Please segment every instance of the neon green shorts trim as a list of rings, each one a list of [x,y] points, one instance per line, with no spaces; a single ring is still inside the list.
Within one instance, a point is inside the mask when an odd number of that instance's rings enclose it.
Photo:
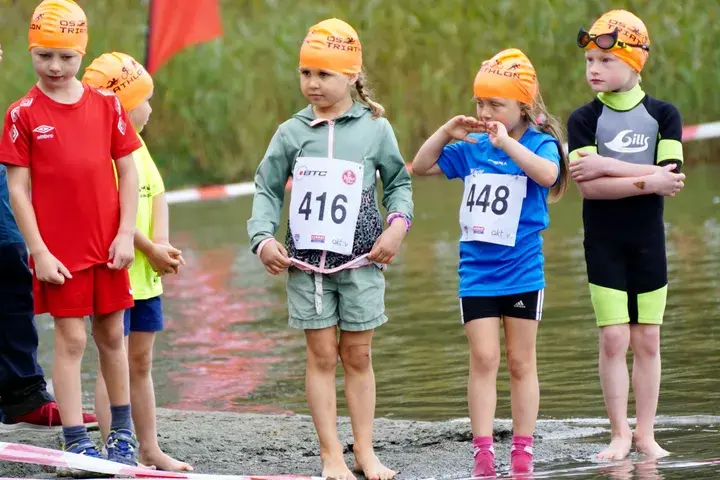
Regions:
[[[374,329],[387,322],[384,303],[385,281],[383,272],[374,264],[362,267],[344,270],[331,274],[323,274],[307,273],[294,267],[290,267],[287,285],[287,292],[289,316],[289,325],[294,328],[303,329],[319,329],[336,326],[345,331],[366,331]]]
[[[591,299],[596,318],[596,322],[599,327],[631,323],[631,314],[630,309],[636,307],[633,304],[635,299],[629,298],[627,292],[589,283]],[[667,297],[667,285],[656,290],[635,295],[636,299],[637,323],[661,325],[663,321]]]

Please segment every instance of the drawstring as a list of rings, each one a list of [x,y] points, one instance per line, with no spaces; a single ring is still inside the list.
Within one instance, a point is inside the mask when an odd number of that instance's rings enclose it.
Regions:
[[[315,309],[317,314],[321,316],[323,309],[323,274],[318,272],[314,272],[315,290],[314,297]]]

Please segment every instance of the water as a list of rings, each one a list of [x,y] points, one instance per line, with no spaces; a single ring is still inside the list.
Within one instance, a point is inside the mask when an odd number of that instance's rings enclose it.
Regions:
[[[159,406],[184,409],[308,413],[304,397],[304,343],[302,333],[287,328],[284,277],[270,277],[248,248],[245,223],[250,214],[251,198],[246,198],[174,206],[171,211],[173,243],[183,250],[188,265],[181,276],[166,279],[167,332],[158,337],[154,370]],[[377,380],[377,415],[391,418],[437,420],[467,417],[466,386],[468,355],[457,302],[457,210],[463,185],[436,178],[415,180],[416,219],[412,231],[387,276],[386,304],[390,322],[379,330],[374,341],[374,362]],[[719,478],[718,464],[695,465],[691,462],[720,456],[717,431],[720,423],[720,381],[716,372],[720,361],[720,207],[715,200],[720,189],[720,168],[702,167],[689,171],[685,191],[666,202],[666,213],[670,290],[662,340],[663,380],[659,411],[666,427],[658,434],[677,455],[657,466],[659,476],[635,478],[684,478],[689,468],[693,478]],[[561,203],[551,206],[551,227],[544,233],[547,282],[544,312],[538,339],[538,359],[541,388],[540,419],[599,419],[605,415],[597,373],[597,331],[592,314],[584,267],[579,197],[573,186]],[[508,374],[503,361],[498,381],[498,417],[510,418]],[[43,364],[51,370],[52,323],[45,318],[40,320]],[[91,354],[85,362],[84,385],[91,393],[96,361]],[[586,478],[634,478],[624,473],[600,472],[591,465]],[[343,397],[339,396],[340,414],[347,414]],[[700,425],[690,415],[708,415]],[[604,441],[605,435],[587,440]]]

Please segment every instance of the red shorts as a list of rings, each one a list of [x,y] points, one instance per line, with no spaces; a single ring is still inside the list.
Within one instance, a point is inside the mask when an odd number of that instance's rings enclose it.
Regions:
[[[128,269],[112,270],[105,265],[97,265],[86,269],[72,273],[72,279],[65,279],[65,284],[59,285],[40,281],[33,275],[33,283],[34,305],[35,314],[49,313],[54,317],[81,317],[91,315],[103,315],[130,308],[134,306],[129,277]]]

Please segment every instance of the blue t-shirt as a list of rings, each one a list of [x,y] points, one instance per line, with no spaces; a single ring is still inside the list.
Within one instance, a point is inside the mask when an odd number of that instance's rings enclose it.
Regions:
[[[514,247],[478,241],[460,241],[459,278],[459,297],[508,295],[539,290],[545,287],[541,231],[549,226],[549,215],[546,201],[549,189],[538,184],[528,177],[526,196],[523,200]],[[458,142],[445,147],[437,163],[448,179],[463,179],[477,169],[488,174],[504,174],[516,176],[527,176],[503,150],[493,147],[487,134],[471,134],[479,143]],[[521,144],[539,156],[552,161],[559,166],[560,159],[559,144],[555,138],[529,127],[520,140]]]
[[[0,246],[13,243],[24,243],[11,209],[9,202],[9,192],[7,182],[7,171],[5,165],[0,165]]]

